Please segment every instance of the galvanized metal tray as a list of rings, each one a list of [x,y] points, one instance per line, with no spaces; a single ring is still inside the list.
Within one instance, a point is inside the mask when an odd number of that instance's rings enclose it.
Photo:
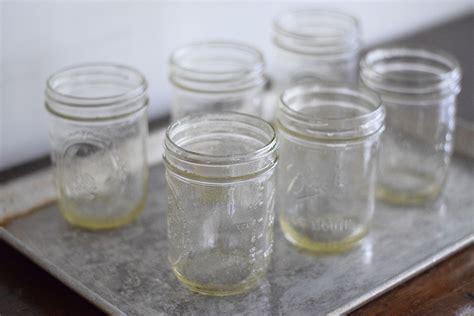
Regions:
[[[259,288],[249,293],[231,297],[216,298],[193,294],[178,283],[168,266],[167,257],[166,213],[166,189],[163,164],[152,167],[149,197],[146,207],[138,220],[123,229],[101,232],[91,232],[71,227],[62,218],[55,204],[50,205],[11,221],[0,228],[0,237],[31,258],[40,265],[98,306],[111,314],[149,315],[164,314],[247,314],[264,315],[287,314],[305,314],[312,315],[345,313],[370,300],[474,241],[474,159],[455,157],[452,163],[445,191],[438,201],[426,207],[404,208],[378,203],[372,229],[367,238],[353,250],[339,255],[315,256],[299,251],[285,241],[277,224],[275,228],[274,252],[268,275]]]

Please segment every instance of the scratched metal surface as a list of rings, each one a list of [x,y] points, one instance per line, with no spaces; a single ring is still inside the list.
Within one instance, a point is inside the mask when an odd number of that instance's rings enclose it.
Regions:
[[[259,288],[249,293],[233,297],[215,298],[193,294],[179,284],[169,269],[167,261],[166,205],[164,169],[162,163],[152,169],[150,191],[148,203],[141,217],[131,225],[122,229],[97,233],[85,231],[68,226],[60,215],[55,204],[8,223],[0,233],[3,238],[95,303],[111,313],[136,315],[175,314],[193,314],[204,315],[238,313],[248,313],[253,315],[298,314],[314,315],[345,312],[371,299],[469,243],[474,241],[474,161],[455,158],[451,167],[446,189],[439,201],[426,208],[399,208],[378,203],[371,233],[358,247],[349,252],[335,256],[313,256],[300,252],[285,241],[278,226],[275,227],[275,240],[273,257],[268,275]]]

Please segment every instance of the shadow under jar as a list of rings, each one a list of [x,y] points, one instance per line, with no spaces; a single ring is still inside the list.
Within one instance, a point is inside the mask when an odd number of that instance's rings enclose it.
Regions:
[[[378,168],[378,177],[377,194],[380,199],[397,204],[419,204],[434,199],[443,188],[453,148],[453,133],[455,125],[456,97],[460,91],[461,72],[458,62],[446,53],[416,48],[400,48],[376,49],[368,53],[361,62],[361,79],[364,84],[379,94],[387,110],[386,131],[382,137]]]
[[[49,133],[52,159],[54,166],[59,208],[66,220],[74,225],[90,229],[101,229],[118,227],[127,224],[137,216],[143,207],[146,199],[148,175],[147,158],[146,160],[148,128],[146,108],[148,101],[146,93],[147,85],[145,78],[136,70],[123,66],[111,64],[88,64],[64,69],[51,76],[47,81],[45,106],[49,113]]]
[[[264,60],[262,54],[256,49],[243,43],[219,41],[210,41],[191,44],[175,51],[170,58],[170,81],[173,86],[172,117],[173,121],[193,113],[230,111],[260,116],[262,109],[262,104],[265,85],[267,81],[264,75]]]
[[[241,293],[255,286],[266,272],[272,250],[275,189],[275,168],[277,161],[278,142],[272,126],[259,118],[248,115],[235,113],[215,113],[188,116],[170,126],[166,134],[164,160],[167,170],[166,175],[168,186],[168,231],[169,261],[176,276],[183,284],[193,291],[209,295],[223,296]]]
[[[360,31],[357,19],[349,15],[335,11],[311,10],[297,10],[285,13],[275,19],[273,26],[273,42],[276,50],[275,63],[273,75],[275,89],[278,95],[285,89],[295,85],[305,83],[334,84],[342,84],[356,83],[358,79],[357,67],[360,44]]]
[[[298,247],[315,252],[336,252],[348,249],[365,236],[368,231],[374,210],[376,163],[379,139],[384,127],[384,109],[377,95],[367,90],[358,90],[341,87],[328,87],[317,85],[303,85],[288,89],[282,94],[277,120],[277,124],[280,141],[280,161],[278,167],[278,195],[277,206],[280,224],[286,238]]]

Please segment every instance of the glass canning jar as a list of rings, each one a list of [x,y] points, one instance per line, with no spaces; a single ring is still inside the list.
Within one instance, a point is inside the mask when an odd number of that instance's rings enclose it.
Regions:
[[[361,79],[364,84],[379,94],[387,110],[386,129],[381,141],[380,161],[378,165],[378,177],[377,196],[386,201],[399,204],[418,204],[435,198],[442,189],[453,149],[453,132],[455,124],[456,98],[460,90],[461,72],[459,64],[454,58],[443,52],[414,48],[398,48],[377,49],[369,52],[361,62]]]
[[[345,84],[356,83],[358,79],[358,58],[360,46],[360,33],[357,19],[349,15],[335,11],[311,10],[298,10],[287,12],[276,18],[273,24],[273,41],[275,48],[275,61],[273,73],[273,83],[276,95],[280,95],[283,90],[297,84],[305,83],[334,84]]]
[[[146,156],[148,127],[146,108],[148,101],[146,93],[147,85],[145,78],[136,70],[120,65],[100,63],[76,66],[62,70],[52,75],[47,81],[45,106],[49,113],[49,133],[52,159],[54,166],[59,208],[66,220],[71,224],[90,229],[100,229],[117,227],[126,224],[138,215],[146,200],[148,173]]]
[[[176,50],[170,57],[170,81],[173,87],[172,119],[176,120],[190,114],[200,112],[232,111],[260,116],[264,92],[264,88],[267,81],[264,75],[264,60],[262,54],[256,49],[243,43],[220,41],[211,41],[194,43]]]
[[[277,206],[280,224],[286,238],[292,243],[304,249],[319,252],[333,252],[348,249],[366,235],[373,215],[376,162],[379,138],[384,128],[384,109],[377,95],[367,90],[324,86],[311,84],[298,86],[288,89],[282,94],[277,119],[277,125],[281,144],[278,171],[278,195]]]
[[[220,112],[209,114],[197,114],[183,118],[170,126],[166,134],[164,160],[167,170],[166,175],[168,186],[168,227],[169,259],[172,269],[179,280],[191,290],[204,294],[221,296],[241,293],[255,286],[266,271],[272,249],[274,212],[275,171],[278,144],[276,135],[271,125],[256,117],[244,114]]]

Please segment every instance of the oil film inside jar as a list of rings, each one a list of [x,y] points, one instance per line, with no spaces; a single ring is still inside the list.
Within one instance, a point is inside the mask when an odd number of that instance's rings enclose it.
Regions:
[[[332,88],[313,85],[291,88],[283,94],[278,119],[281,146],[278,174],[278,201],[279,221],[286,238],[295,245],[308,250],[320,252],[329,252],[349,249],[367,233],[373,215],[374,205],[375,172],[378,138],[383,130],[384,112],[379,99],[374,94],[367,91],[342,88]]]
[[[144,206],[147,194],[148,168],[146,161],[146,128],[147,120],[142,113],[137,113],[124,122],[109,123],[106,127],[95,126],[92,131],[85,132],[83,127],[78,127],[73,124],[69,123],[67,127],[66,141],[52,152],[56,166],[55,175],[59,196],[58,202],[60,210],[65,218],[72,224],[91,229],[111,228],[121,226],[129,222],[137,216]],[[57,128],[64,125],[61,118],[51,118],[51,124]]]
[[[380,199],[394,204],[420,204],[433,199],[439,194],[444,184],[452,151],[456,104],[456,97],[460,89],[461,73],[457,61],[446,53],[411,47],[396,47],[392,48],[380,49],[369,52],[361,62],[361,76],[362,82],[379,93],[387,109],[386,131],[382,137],[380,158],[378,168],[378,186],[377,193]]]
[[[142,75],[135,70],[124,66],[109,64],[89,64],[69,68],[52,75],[48,80],[46,92],[46,107],[50,114],[49,123],[52,157],[55,167],[55,177],[60,211],[68,222],[74,225],[90,229],[101,229],[118,227],[126,224],[136,217],[144,206],[147,192],[148,172],[146,157],[147,120],[146,109],[146,82]]]
[[[169,128],[166,144],[165,162],[167,167],[168,197],[169,209],[168,216],[169,260],[177,278],[193,291],[210,295],[224,295],[237,294],[255,286],[266,270],[270,257],[272,246],[273,209],[275,196],[274,169],[276,162],[276,145],[275,133],[269,124],[254,117],[232,113],[195,115],[177,122]]]

